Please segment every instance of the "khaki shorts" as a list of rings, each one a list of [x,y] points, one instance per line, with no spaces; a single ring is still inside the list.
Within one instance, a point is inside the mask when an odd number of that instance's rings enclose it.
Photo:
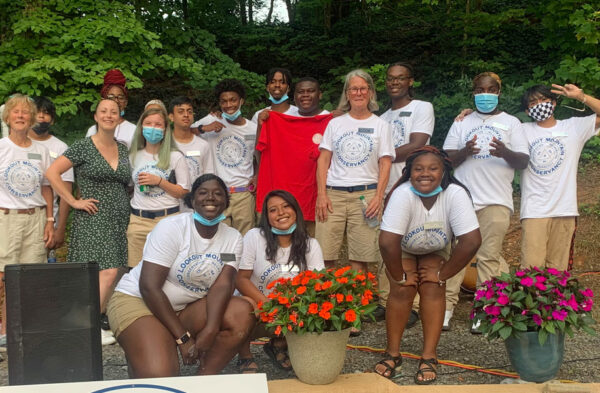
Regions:
[[[328,219],[324,222],[316,221],[316,237],[322,249],[325,260],[338,260],[345,232],[348,240],[348,256],[350,260],[360,262],[375,262],[379,261],[377,242],[379,228],[369,228],[366,222],[362,210],[362,204],[358,197],[364,196],[368,203],[374,196],[377,190],[368,190],[360,192],[351,192],[327,189],[327,194],[332,204],[334,213],[328,213]]]
[[[143,251],[147,236],[154,228],[158,222],[165,218],[178,214],[177,213],[166,216],[159,217],[152,219],[130,214],[130,221],[127,230],[128,252],[128,267],[134,267],[142,261]]]
[[[526,268],[530,268],[536,266],[542,268],[554,268],[558,270],[567,270],[568,266],[570,249],[576,222],[574,217],[570,216],[568,217],[538,218],[530,218],[521,220],[522,234],[521,265]]]
[[[0,210],[0,272],[4,272],[4,266],[11,264],[47,263],[47,253],[43,239],[46,222],[46,216],[45,207],[35,207],[33,214],[17,214],[16,210],[11,210],[8,214]]]
[[[230,194],[230,206],[223,212],[227,219],[223,222],[236,229],[243,235],[255,226],[256,219],[255,206],[255,197],[253,193],[246,191],[245,192],[233,193]]]
[[[451,243],[449,242],[446,246],[445,248],[431,252],[431,253],[419,255],[415,254],[412,254],[402,250],[402,259],[411,259],[415,260],[419,257],[425,255],[429,255],[431,254],[440,256],[447,262],[450,257],[451,253]]]
[[[110,326],[113,332],[115,337],[117,337],[134,322],[138,319],[145,316],[153,316],[153,314],[146,305],[143,299],[120,292],[115,291],[109,301],[107,308],[107,314]]]

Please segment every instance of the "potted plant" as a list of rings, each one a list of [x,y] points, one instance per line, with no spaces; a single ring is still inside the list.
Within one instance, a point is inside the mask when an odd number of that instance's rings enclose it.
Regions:
[[[304,271],[292,278],[281,278],[270,283],[267,288],[273,290],[268,296],[271,301],[258,304],[258,317],[269,328],[273,328],[276,335],[286,335],[291,364],[298,378],[305,383],[314,384],[325,384],[333,382],[343,367],[350,327],[361,328],[361,318],[370,317],[377,306],[372,302],[375,282],[373,274],[355,271],[348,266],[343,268],[317,271]]]
[[[544,270],[534,267],[530,269],[515,270],[483,283],[482,288],[476,291],[474,305],[471,317],[478,319],[481,323],[479,329],[490,340],[500,338],[504,340],[511,363],[521,379],[533,382],[542,382],[552,379],[560,368],[564,352],[564,334],[573,335],[574,330],[583,330],[592,335],[596,333],[590,326],[596,323],[591,316],[593,301],[593,293],[591,289],[582,287],[576,278],[567,271],[561,271],[551,268]]]

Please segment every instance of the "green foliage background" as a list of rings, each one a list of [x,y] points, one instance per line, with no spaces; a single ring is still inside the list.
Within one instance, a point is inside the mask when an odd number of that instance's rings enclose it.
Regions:
[[[387,64],[396,61],[409,61],[416,68],[417,98],[433,102],[436,113],[436,127],[432,143],[440,146],[454,117],[462,108],[471,106],[471,79],[476,73],[491,70],[503,78],[502,109],[527,120],[519,108],[520,96],[527,87],[539,83],[575,83],[591,94],[598,95],[600,83],[600,64],[598,60],[598,42],[600,38],[600,0],[299,0],[287,1],[289,21],[259,21],[256,10],[268,8],[270,1],[225,0],[162,0],[146,1],[0,0],[0,101],[17,92],[50,97],[57,105],[60,118],[55,132],[68,141],[81,136],[89,125],[104,73],[111,68],[121,68],[127,77],[130,96],[127,118],[134,122],[146,101],[155,97],[167,101],[176,95],[186,95],[195,99],[197,116],[205,114],[214,103],[212,87],[224,77],[241,79],[249,89],[245,112],[247,116],[265,104],[264,75],[271,66],[288,67],[296,77],[313,76],[322,82],[324,107],[335,108],[340,95],[343,75],[353,68],[365,67],[375,78],[382,108],[388,107],[382,80]],[[600,142],[592,139],[582,156],[588,159],[600,159]],[[561,106],[557,115],[567,117],[581,114]]]

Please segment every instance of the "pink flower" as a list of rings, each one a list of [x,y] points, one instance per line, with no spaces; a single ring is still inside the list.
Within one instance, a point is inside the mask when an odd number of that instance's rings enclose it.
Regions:
[[[485,295],[486,291],[484,290],[477,290],[475,296],[475,300],[479,300]]]
[[[533,314],[532,318],[535,323],[539,326],[543,325],[542,324],[542,319],[539,315],[535,314]]]
[[[552,312],[552,316],[555,320],[564,321],[567,316],[568,316],[568,312],[564,310],[557,310]]]
[[[588,288],[584,290],[580,290],[580,293],[587,297],[593,298],[594,295],[592,290],[589,288]]]
[[[537,266],[534,266],[533,269],[534,270],[537,272],[541,272],[541,268],[540,270]]]
[[[501,311],[501,308],[497,306],[489,305],[485,307],[484,306],[484,310],[488,315],[492,315],[496,316],[500,315]]]
[[[586,299],[581,305],[582,310],[586,312],[590,312],[592,309],[593,304],[593,300],[591,299]]]
[[[492,323],[490,324],[495,324],[499,319],[498,317],[493,317],[495,318],[492,318],[490,322]]]
[[[495,284],[497,285],[495,286],[499,289],[497,290],[502,290],[506,288],[509,284],[505,282],[499,282]]]
[[[501,293],[498,298],[497,302],[502,305],[507,305],[509,302],[510,301],[508,296],[506,295],[507,294]]]
[[[552,294],[553,293],[558,297],[562,299],[564,298],[564,296],[562,292],[555,288],[553,288],[552,290]]]
[[[522,270],[518,270],[520,271],[516,271],[515,274],[518,277],[522,277],[526,275],[526,271]]]
[[[556,269],[552,268],[548,268],[547,271],[550,274],[556,276],[557,276],[561,273]]]
[[[485,296],[487,300],[490,300],[495,295],[495,291],[491,288],[489,288],[486,292]]]
[[[545,286],[546,285],[540,282],[537,282],[535,285],[537,289],[541,291],[544,291],[548,288]]]
[[[470,319],[474,319],[474,318],[476,314],[475,310],[473,310],[475,309],[471,310],[469,317]]]
[[[520,281],[521,285],[522,285],[526,287],[531,287],[533,284],[533,279],[530,277],[525,277]]]
[[[542,276],[536,276],[535,279],[536,277],[536,282],[541,283],[545,282],[547,280],[546,277]]]
[[[521,315],[526,315],[528,312],[528,310],[523,310],[521,313]]]
[[[567,285],[567,278],[565,277],[558,279],[558,284],[564,287]]]

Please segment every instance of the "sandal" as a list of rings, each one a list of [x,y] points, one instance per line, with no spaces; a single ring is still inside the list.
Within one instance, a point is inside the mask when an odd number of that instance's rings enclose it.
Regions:
[[[402,363],[402,355],[393,356],[386,352],[385,351],[384,355],[384,359],[381,360],[376,364],[374,372],[385,378],[389,379],[393,379],[396,375],[396,374],[400,372]],[[386,369],[381,373],[379,373],[376,368],[378,365],[383,365]],[[393,361],[393,367],[388,362]],[[389,373],[389,375],[385,374]]]
[[[437,380],[437,369],[433,367],[438,365],[438,361],[434,358],[428,359],[421,358],[419,362],[419,366],[414,378],[414,383],[421,385],[427,385],[431,384]],[[433,373],[435,376],[431,379],[425,379],[424,373]],[[421,368],[422,365],[425,365],[425,367]],[[421,379],[418,379],[420,375]]]
[[[268,343],[264,344],[263,349],[265,353],[273,362],[277,367],[285,371],[289,371],[293,369],[290,363],[288,354],[286,349],[277,347],[273,342],[272,338]]]
[[[237,363],[239,374],[253,374],[258,373],[258,366],[255,361],[254,358],[250,357],[251,358],[239,358],[237,362]]]

